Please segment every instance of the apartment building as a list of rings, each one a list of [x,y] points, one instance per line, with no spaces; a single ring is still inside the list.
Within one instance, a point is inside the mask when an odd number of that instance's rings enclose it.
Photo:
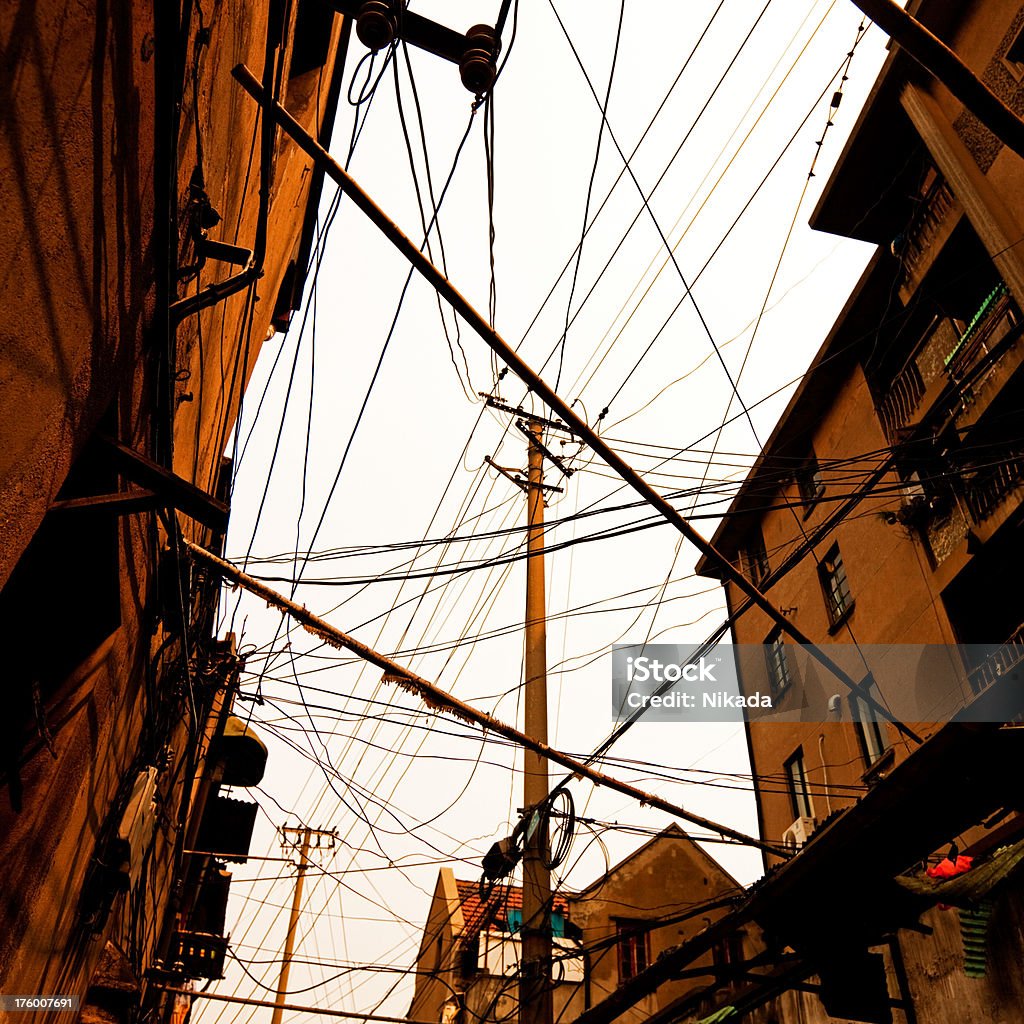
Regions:
[[[1019,788],[1010,767],[1020,752],[1024,603],[1013,581],[1024,562],[1024,465],[1020,458],[1024,404],[1024,229],[1024,164],[929,74],[894,46],[811,220],[813,227],[878,245],[874,256],[720,525],[714,542],[811,639],[863,687],[853,692],[726,583],[734,639],[744,689],[771,691],[781,719],[747,724],[762,836],[798,855],[766,856],[769,879],[819,867],[821,918],[804,902],[793,909],[807,918],[792,926],[769,914],[783,942],[806,955],[809,935],[849,957],[880,954],[887,984],[856,1020],[1010,1020],[1022,997],[1016,981],[1022,903],[1019,879],[976,891],[951,912],[915,906],[873,927],[874,893],[863,893],[858,941],[841,943],[828,929],[849,927],[820,873],[831,863],[836,883],[848,886],[853,854],[884,859],[891,870],[864,865],[877,887],[948,858],[973,857],[977,865],[1024,835]],[[922,1],[907,8],[950,46],[1014,111],[1024,110],[1024,8],[1015,3]],[[1006,752],[982,768],[982,746]],[[873,844],[849,826],[856,819],[871,831]],[[956,794],[965,776],[972,779],[973,794]],[[842,833],[850,843],[846,856],[835,846]],[[884,822],[866,811],[888,807]],[[876,968],[863,967],[864,987]]]

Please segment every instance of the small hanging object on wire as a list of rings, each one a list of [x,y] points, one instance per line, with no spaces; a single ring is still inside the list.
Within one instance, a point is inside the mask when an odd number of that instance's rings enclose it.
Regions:
[[[521,819],[511,835],[493,844],[484,857],[482,863],[483,872],[479,882],[479,894],[482,902],[487,902],[496,883],[512,873],[522,857],[530,815]]]

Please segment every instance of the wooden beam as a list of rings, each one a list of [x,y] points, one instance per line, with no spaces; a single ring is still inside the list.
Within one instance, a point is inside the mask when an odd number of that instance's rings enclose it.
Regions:
[[[153,510],[161,505],[159,497],[154,491],[146,489],[138,489],[122,492],[54,501],[50,506],[47,512],[68,511],[94,511],[117,515],[124,515]]]
[[[161,503],[172,507],[217,533],[222,534],[227,530],[229,507],[192,483],[175,474],[161,465],[112,438],[101,435],[100,440],[108,450],[117,469],[125,477],[144,488],[152,490],[161,499]]]

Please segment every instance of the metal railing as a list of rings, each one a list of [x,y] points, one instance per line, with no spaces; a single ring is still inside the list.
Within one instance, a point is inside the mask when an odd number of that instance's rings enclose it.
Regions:
[[[1010,494],[1024,484],[1024,453],[1012,452],[1008,458],[991,467],[983,469],[964,479],[964,498],[971,516],[976,523],[981,523],[994,513]]]
[[[1020,318],[1019,310],[1007,292],[1005,284],[1001,284],[989,295],[953,350],[945,359],[946,370],[952,380],[960,380],[972,367]]]
[[[982,693],[998,679],[1024,660],[1024,625],[1020,625],[1009,638],[980,664],[967,674],[971,688],[975,695]]]
[[[916,362],[911,361],[892,383],[878,408],[879,416],[887,439],[891,442],[895,440],[898,430],[907,424],[920,404],[926,389],[924,381]]]
[[[904,270],[904,283],[908,282],[914,275],[923,258],[931,247],[933,239],[954,202],[954,196],[943,178],[937,177],[923,197],[910,227],[905,235],[903,252],[901,253]]]

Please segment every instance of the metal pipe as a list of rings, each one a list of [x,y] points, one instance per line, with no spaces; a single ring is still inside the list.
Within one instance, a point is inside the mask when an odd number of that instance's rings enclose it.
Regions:
[[[700,816],[662,798],[605,774],[460,700],[431,682],[338,629],[297,603],[278,593],[226,561],[185,538],[183,543],[195,558],[214,568],[225,578],[288,614],[310,632],[332,646],[349,650],[382,670],[392,682],[417,695],[429,708],[446,711],[462,720],[498,734],[592,782],[719,834],[778,855],[783,853],[775,846]]]
[[[169,304],[172,331],[184,320],[246,288],[262,276],[266,252],[271,186],[270,177],[273,164],[274,126],[269,118],[263,112],[261,128],[259,204],[255,237],[251,257],[243,270],[220,282],[212,282],[196,294],[186,296]],[[262,85],[265,95],[273,95],[274,74],[276,63],[275,54],[280,42],[280,34],[272,31],[269,19],[275,9],[274,5],[269,5]]]
[[[306,153],[322,164],[326,172],[422,275],[526,386],[539,397],[628,484],[703,554],[720,568],[722,573],[792,639],[807,648],[812,657],[902,733],[919,743],[920,738],[876,701],[864,683],[855,681],[788,619],[658,492],[590,427],[519,355],[492,327],[356,182],[260,84],[245,65],[239,64],[231,72],[242,86]]]

